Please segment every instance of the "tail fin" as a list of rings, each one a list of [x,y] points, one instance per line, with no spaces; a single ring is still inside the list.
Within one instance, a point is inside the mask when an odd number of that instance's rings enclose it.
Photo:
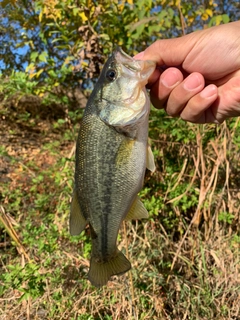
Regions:
[[[115,257],[108,261],[103,263],[99,263],[95,261],[94,262],[94,258],[91,258],[90,269],[88,274],[88,278],[92,285],[97,286],[95,287],[100,287],[107,284],[108,280],[110,280],[111,276],[116,275],[120,275],[126,272],[130,269],[131,269],[131,264],[121,251],[117,250],[117,253]]]

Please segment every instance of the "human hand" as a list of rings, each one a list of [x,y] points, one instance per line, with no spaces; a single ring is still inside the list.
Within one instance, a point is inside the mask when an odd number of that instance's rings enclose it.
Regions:
[[[165,108],[167,113],[172,116],[179,116],[184,120],[196,123],[221,123],[227,118],[236,116],[240,116],[240,21],[214,27],[204,30],[195,32],[179,38],[156,41],[144,51],[135,56],[135,59],[156,61],[158,67],[150,78],[148,86],[150,90],[151,101],[156,108]]]

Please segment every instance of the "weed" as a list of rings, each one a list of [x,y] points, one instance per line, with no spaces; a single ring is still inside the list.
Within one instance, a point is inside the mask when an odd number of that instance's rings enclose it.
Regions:
[[[221,222],[226,222],[224,223],[232,224],[232,222],[235,217],[234,215],[228,212],[220,212],[218,216],[218,220]]]
[[[19,299],[19,302],[26,300],[30,297],[34,299],[38,297],[42,296],[45,291],[45,281],[46,275],[39,274],[39,266],[33,263],[27,263],[23,268],[20,264],[14,265],[9,265],[6,273],[1,274],[1,278],[0,278],[3,283],[3,293],[9,287],[14,290],[18,290],[22,294]]]
[[[14,143],[4,142],[0,148],[0,154],[8,167],[6,183],[1,185],[0,256],[0,320],[2,315],[7,319],[94,319],[200,319],[237,319],[239,312],[239,201],[238,197],[239,179],[237,168],[240,143],[238,139],[240,127],[239,121],[232,120],[218,128],[214,126],[197,126],[167,117],[163,112],[153,110],[150,121],[150,136],[157,169],[155,173],[146,172],[145,184],[139,195],[150,214],[150,220],[127,222],[118,237],[119,249],[128,255],[132,265],[132,271],[120,277],[114,277],[106,287],[99,289],[92,287],[87,279],[91,246],[88,229],[77,237],[70,237],[68,223],[73,182],[75,141],[78,127],[75,123],[79,117],[79,113],[69,113],[66,119],[61,117],[50,124],[46,121],[40,134],[34,137],[34,145],[31,141],[32,136],[25,134],[22,139],[18,126],[10,134],[19,139]],[[21,122],[27,121],[25,115],[17,119]],[[48,136],[45,131],[46,126],[50,131]]]

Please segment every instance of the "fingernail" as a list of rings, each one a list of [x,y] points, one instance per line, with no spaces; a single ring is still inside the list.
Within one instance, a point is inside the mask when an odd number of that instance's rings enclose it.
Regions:
[[[215,95],[217,94],[217,89],[215,85],[210,85],[205,88],[204,89],[200,94],[201,97],[204,98],[210,98]]]
[[[144,51],[143,51],[139,53],[133,57],[134,59],[139,60],[143,59],[144,55]]]
[[[167,73],[162,75],[161,80],[161,81],[165,87],[170,87],[170,88],[177,84],[180,81],[176,81],[176,77],[175,75],[179,76],[178,75],[177,72],[176,72],[173,70],[170,71],[172,72],[167,72]]]
[[[202,83],[202,78],[197,74],[191,74],[186,80],[183,85],[183,87],[187,90],[193,90],[198,88]]]

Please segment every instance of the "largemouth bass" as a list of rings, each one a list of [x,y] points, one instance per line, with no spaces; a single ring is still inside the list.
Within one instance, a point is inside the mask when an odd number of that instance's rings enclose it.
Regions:
[[[90,266],[88,277],[93,285],[99,287],[105,285],[112,276],[123,274],[131,268],[131,264],[122,252],[118,250],[116,242],[119,230],[123,219],[140,219],[149,217],[147,212],[137,195],[142,187],[146,167],[153,171],[155,167],[152,153],[148,145],[148,122],[150,107],[150,102],[145,87],[149,77],[155,69],[155,63],[151,61],[141,61],[135,60],[118,48],[107,61],[88,101],[80,128],[76,149],[75,186],[71,205],[70,224],[70,234],[75,235],[80,234],[88,223],[90,228],[92,247]]]

